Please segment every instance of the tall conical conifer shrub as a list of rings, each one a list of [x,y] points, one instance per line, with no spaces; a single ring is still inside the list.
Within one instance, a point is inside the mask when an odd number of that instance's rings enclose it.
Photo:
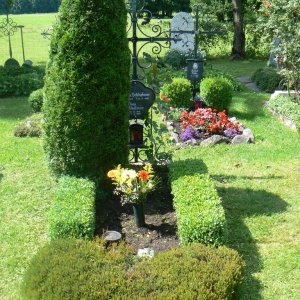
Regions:
[[[126,24],[127,18],[124,0],[63,0],[61,5],[59,14],[51,38],[49,61],[47,65],[44,90],[45,94],[43,109],[44,117],[43,134],[43,145],[51,172],[57,175],[66,174],[100,180],[104,179],[109,168],[115,165],[126,163],[128,158],[128,131],[129,109],[128,102],[130,86],[130,53],[126,36]]]

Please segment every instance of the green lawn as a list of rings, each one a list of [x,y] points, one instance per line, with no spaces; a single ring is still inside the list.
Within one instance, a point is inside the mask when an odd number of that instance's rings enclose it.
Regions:
[[[0,300],[7,300],[20,299],[18,295],[18,287],[21,280],[23,272],[29,261],[39,248],[44,244],[47,239],[47,215],[52,197],[54,185],[48,175],[47,169],[43,155],[41,144],[41,140],[37,138],[15,138],[13,135],[14,127],[19,121],[32,114],[26,98],[0,99],[0,200],[0,243],[1,247],[0,268]]]

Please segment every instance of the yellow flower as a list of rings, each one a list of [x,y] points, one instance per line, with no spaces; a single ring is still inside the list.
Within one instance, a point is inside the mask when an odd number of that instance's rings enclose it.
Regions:
[[[117,174],[117,171],[115,170],[110,170],[107,174],[108,177],[111,178],[115,178]]]

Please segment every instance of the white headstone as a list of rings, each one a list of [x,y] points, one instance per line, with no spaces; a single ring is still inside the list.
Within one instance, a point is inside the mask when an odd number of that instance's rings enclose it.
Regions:
[[[176,49],[184,51],[191,50],[195,49],[194,48],[194,35],[192,32],[194,29],[194,21],[190,14],[188,13],[182,12],[178,12],[173,18],[171,24],[171,31],[179,31],[179,32],[171,34],[171,38],[177,37],[183,40],[178,41],[171,41],[171,49]],[[186,33],[183,31],[189,31],[192,33]]]

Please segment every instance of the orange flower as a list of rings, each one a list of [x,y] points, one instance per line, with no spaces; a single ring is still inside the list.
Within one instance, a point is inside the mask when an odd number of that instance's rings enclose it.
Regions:
[[[149,174],[146,172],[148,171],[142,170],[139,172],[139,178],[143,181],[147,181],[149,178]]]
[[[115,178],[116,176],[116,170],[110,170],[107,174],[108,177],[111,178]]]

